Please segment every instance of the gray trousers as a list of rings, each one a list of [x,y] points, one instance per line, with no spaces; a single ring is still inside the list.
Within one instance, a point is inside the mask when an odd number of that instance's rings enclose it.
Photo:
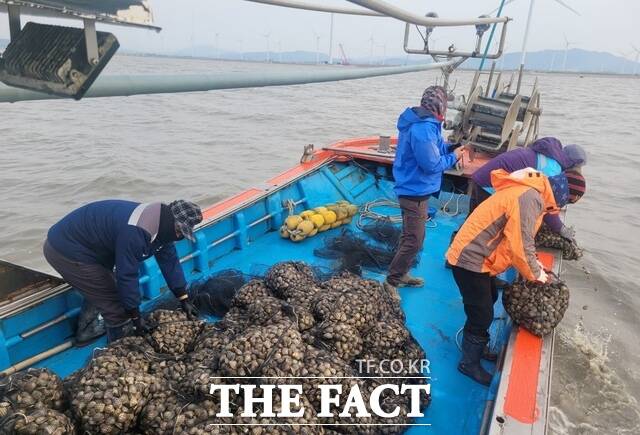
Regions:
[[[80,292],[87,302],[95,307],[102,315],[107,327],[119,326],[127,322],[129,318],[119,297],[114,272],[100,265],[82,263],[71,260],[62,255],[50,245],[48,241],[45,241],[43,249],[44,256],[48,262],[62,277],[68,283]]]
[[[402,277],[408,272],[422,248],[425,236],[425,227],[427,219],[427,209],[428,199],[417,201],[405,198],[399,198],[399,202],[401,210],[403,223],[402,228],[402,232],[397,250],[388,270],[387,281],[392,285],[398,285]]]

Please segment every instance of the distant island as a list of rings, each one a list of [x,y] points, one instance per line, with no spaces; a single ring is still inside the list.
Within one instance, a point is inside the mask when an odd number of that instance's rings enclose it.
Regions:
[[[526,59],[526,68],[530,70],[556,72],[618,74],[627,75],[636,74],[640,75],[640,63],[629,59],[606,52],[600,52],[574,48],[566,51],[566,62],[564,50],[542,50],[528,53]],[[243,52],[219,50],[211,46],[195,46],[190,48],[172,52],[160,53],[150,53],[121,49],[119,53],[146,56],[194,57],[208,59],[299,64],[328,64],[329,56],[325,53],[320,53],[309,51],[299,51],[271,52],[261,51]],[[343,59],[337,50],[334,59],[334,64],[367,65],[381,66],[422,64],[431,62],[431,58],[427,56],[415,55],[380,57],[359,57]],[[496,61],[497,68],[504,70],[515,70],[519,68],[521,53],[515,52],[506,54]],[[480,59],[470,59],[462,65],[462,69],[477,69],[480,63]],[[4,48],[9,41],[0,38],[0,51]],[[487,61],[486,68],[490,67],[491,63]]]
[[[564,60],[565,50],[545,50],[528,53],[526,59],[526,68],[530,70],[554,72],[593,73],[628,75],[640,73],[640,63],[606,52],[598,52],[574,48],[566,51],[566,65]],[[308,51],[267,52],[263,51],[254,52],[218,51],[213,47],[205,46],[197,46],[192,48],[164,54],[170,56],[242,61],[302,64],[328,64],[329,58],[327,54]],[[346,64],[363,66],[372,65],[377,66],[408,65],[430,63],[431,57],[419,55],[407,55],[402,57],[396,56],[382,57],[358,57],[347,59]],[[519,52],[505,54],[496,61],[496,68],[504,70],[518,70],[521,56]],[[477,69],[480,63],[480,59],[470,59],[462,65],[461,69]],[[334,64],[344,64],[345,60],[337,53],[334,57]],[[485,68],[490,68],[491,63],[487,61]]]

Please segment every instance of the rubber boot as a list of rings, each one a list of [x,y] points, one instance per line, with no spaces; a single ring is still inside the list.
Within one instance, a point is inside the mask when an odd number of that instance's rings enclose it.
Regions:
[[[483,348],[482,359],[483,359],[487,361],[493,362],[497,361],[498,355],[497,353],[491,351],[490,347],[488,344]]]
[[[135,334],[135,329],[131,320],[128,320],[117,326],[106,326],[107,341],[110,344],[117,340],[125,337],[130,336]]]
[[[463,335],[462,348],[462,357],[458,366],[458,370],[482,385],[489,386],[492,380],[492,375],[489,373],[481,366],[480,361],[486,346],[489,340],[488,337],[483,337],[472,335],[465,331]]]
[[[79,316],[74,341],[74,346],[79,347],[86,346],[105,334],[105,327],[104,322],[97,308],[87,301],[85,300],[83,303]]]
[[[409,274],[404,274],[400,279],[396,287],[423,287],[424,285],[424,279],[417,277],[410,276]]]

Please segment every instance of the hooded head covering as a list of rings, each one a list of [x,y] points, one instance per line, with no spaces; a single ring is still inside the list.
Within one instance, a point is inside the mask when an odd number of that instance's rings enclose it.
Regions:
[[[433,115],[437,119],[440,121],[444,121],[447,108],[447,91],[441,86],[431,86],[426,88],[421,99],[421,107]]]
[[[560,174],[548,178],[550,183],[557,206],[560,208],[564,207],[569,201],[569,190],[567,177],[564,172]]]
[[[552,159],[556,160],[563,170],[569,169],[575,165],[574,161],[566,154],[561,142],[556,137],[544,137],[537,140],[530,145],[529,148],[536,152]]]
[[[568,192],[569,196],[568,201],[573,204],[579,200],[583,196],[586,191],[586,181],[583,175],[578,172],[574,170],[569,170],[565,172],[568,184]]]
[[[579,145],[572,144],[566,146],[563,150],[566,156],[571,159],[573,163],[572,167],[575,166],[581,166],[586,165],[587,161],[587,155],[585,150]]]
[[[197,205],[191,202],[183,200],[177,200],[169,204],[175,223],[175,228],[186,238],[194,242],[195,238],[193,234],[193,227],[201,222],[203,218],[200,207]]]

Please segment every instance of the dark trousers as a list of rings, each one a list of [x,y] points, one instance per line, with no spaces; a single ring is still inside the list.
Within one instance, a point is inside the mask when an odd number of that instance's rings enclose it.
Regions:
[[[52,247],[46,240],[43,249],[44,256],[48,262],[62,277],[68,283],[80,292],[87,302],[95,307],[102,315],[107,326],[111,327],[118,326],[128,321],[129,317],[126,313],[118,294],[114,272],[98,264],[85,264],[68,259]]]
[[[478,205],[491,196],[491,194],[487,192],[484,188],[476,183],[472,180],[469,180],[470,199],[469,208],[469,216]]]
[[[493,320],[494,314],[493,306],[498,297],[498,293],[495,281],[495,277],[491,277],[488,273],[480,273],[467,270],[456,266],[452,266],[453,276],[458,286],[463,299],[464,309],[467,319],[464,327],[464,331],[476,336],[488,338],[489,336],[488,330]]]
[[[389,268],[387,280],[391,285],[397,285],[400,280],[409,270],[415,261],[417,254],[421,251],[425,236],[425,227],[427,219],[427,209],[428,199],[418,201],[405,198],[399,198],[399,202],[401,210],[403,223],[402,228],[402,232],[397,250]]]

